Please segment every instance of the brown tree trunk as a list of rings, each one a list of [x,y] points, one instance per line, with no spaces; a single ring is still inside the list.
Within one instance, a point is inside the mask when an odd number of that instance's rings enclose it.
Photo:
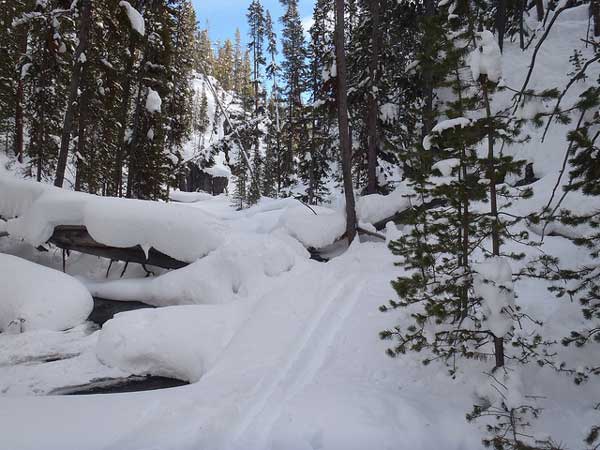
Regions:
[[[544,11],[543,0],[535,0],[535,2],[537,14],[538,21],[542,21],[544,17]]]
[[[496,27],[498,34],[498,44],[501,51],[503,51],[503,44],[505,32],[506,24],[506,0],[497,0],[497,8],[495,21],[496,23]]]
[[[486,112],[486,116],[488,120],[488,134],[487,138],[488,144],[488,165],[487,176],[489,180],[490,198],[490,213],[493,221],[491,234],[492,242],[492,252],[494,256],[500,256],[500,229],[497,202],[496,179],[496,169],[494,161],[493,119],[492,119],[490,103],[488,95],[488,82],[487,77],[483,77],[482,84],[483,95]],[[503,336],[494,336],[495,360],[495,368],[503,367],[505,363]]]
[[[21,164],[23,162],[24,146],[24,128],[23,113],[24,91],[24,82],[21,75],[20,69],[17,74],[18,79],[16,92],[15,103],[15,154]],[[27,31],[23,31],[19,39],[19,54],[22,55],[26,53],[27,49],[27,43],[28,33]]]
[[[423,85],[425,105],[424,106],[423,117],[422,138],[425,138],[431,131],[433,127],[433,75],[430,68],[425,68],[423,75]],[[433,17],[435,10],[433,0],[424,0],[425,12],[425,17],[429,18]]]
[[[356,219],[355,202],[352,184],[351,164],[352,158],[350,143],[348,118],[347,87],[347,75],[345,51],[344,46],[344,35],[345,23],[344,12],[344,0],[336,0],[336,20],[335,45],[337,76],[337,101],[339,130],[340,148],[346,204],[346,235],[349,243],[352,242],[356,234],[357,223]]]
[[[92,12],[92,7],[91,0],[81,0],[80,23],[78,39],[79,43],[74,56],[75,59],[73,72],[70,85],[69,96],[64,121],[61,138],[61,142],[57,164],[56,175],[54,185],[58,187],[62,187],[64,179],[68,156],[73,120],[83,68],[85,61],[82,60],[82,54],[85,58],[85,52],[88,46],[89,34]]]
[[[367,115],[368,150],[367,165],[367,185],[366,194],[373,194],[377,192],[377,157],[379,141],[378,136],[378,118],[379,112],[376,89],[376,80],[378,80],[379,56],[381,45],[382,34],[381,19],[381,11],[385,9],[385,0],[370,0],[368,4],[371,16],[371,54],[369,67],[370,71],[370,83],[371,89],[368,94],[367,107],[368,108]]]
[[[593,28],[594,32],[594,36],[599,37],[600,35],[600,0],[591,0],[590,7],[590,14],[593,19],[594,23],[594,27]]]

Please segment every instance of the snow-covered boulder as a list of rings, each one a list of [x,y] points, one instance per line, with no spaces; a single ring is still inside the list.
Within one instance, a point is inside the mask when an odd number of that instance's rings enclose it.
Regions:
[[[247,314],[247,306],[239,302],[226,305],[200,305],[176,306],[157,309],[146,309],[127,312],[118,314],[104,325],[99,335],[96,351],[98,359],[105,365],[140,375],[150,375],[170,377],[191,382],[197,381],[212,365],[233,336],[240,324]]]
[[[280,226],[290,235],[307,247],[322,248],[333,243],[344,234],[345,230],[346,222],[344,214],[338,211],[328,208],[312,206],[312,210],[304,206],[300,205],[285,210],[280,219]]]
[[[77,280],[68,275],[14,256],[0,253],[0,332],[18,332],[42,329],[58,331],[74,327],[84,322],[89,315],[93,307],[93,301],[91,296],[84,286]]]

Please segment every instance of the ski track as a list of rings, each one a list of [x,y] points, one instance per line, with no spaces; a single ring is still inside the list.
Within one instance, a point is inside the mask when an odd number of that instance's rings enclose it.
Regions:
[[[266,449],[271,432],[289,401],[299,393],[301,389],[312,381],[324,362],[328,351],[346,319],[354,308],[364,285],[364,279],[357,282],[353,276],[346,276],[331,289],[326,301],[310,317],[308,321],[310,325],[304,333],[297,348],[287,362],[268,385],[263,389],[263,393],[243,417],[231,443],[227,448],[237,449],[252,448]]]

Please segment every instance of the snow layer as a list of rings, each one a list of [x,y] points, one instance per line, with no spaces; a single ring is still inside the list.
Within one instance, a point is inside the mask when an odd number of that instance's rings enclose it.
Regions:
[[[146,110],[150,113],[161,113],[162,100],[160,96],[157,91],[153,90],[152,88],[148,88],[148,93],[146,99]]]
[[[224,231],[228,228],[213,217],[199,210],[177,205],[146,201],[103,197],[67,191],[28,181],[24,181],[0,176],[0,190],[4,193],[0,198],[0,216],[7,218],[17,217],[8,221],[6,228],[10,235],[21,238],[35,246],[45,243],[51,236],[56,225],[84,225],[95,240],[104,244],[119,247],[129,247],[139,245],[146,250],[153,248],[174,258],[191,263],[218,247],[223,241]]]
[[[87,290],[80,282],[66,274],[38,265],[17,257],[0,253],[0,332],[10,332],[17,333],[25,331],[42,329],[51,330],[64,330],[83,323],[89,315],[93,306],[92,298]]]
[[[87,287],[95,296],[117,300],[130,301],[137,300],[157,306],[192,304],[221,304],[256,295],[267,287],[270,279],[290,271],[297,265],[308,259],[309,253],[295,241],[282,234],[278,236],[254,235],[244,233],[230,237],[225,244],[204,258],[186,267],[154,278],[128,279],[94,282],[89,280],[85,281]]]
[[[132,28],[138,33],[143,36],[145,33],[145,25],[143,16],[127,1],[120,1],[119,6],[123,7],[126,11],[128,17]]]
[[[513,323],[510,312],[514,312],[514,307],[515,303],[512,276],[512,270],[505,257],[494,257],[486,260],[475,265],[476,273],[474,277],[473,283],[475,295],[482,298],[482,304],[486,312],[487,324],[490,330],[495,336],[500,337],[504,335],[511,330]]]
[[[311,207],[315,212],[307,207],[298,204],[298,206],[292,208],[286,209],[281,218],[280,223],[287,233],[298,240],[307,247],[321,248],[331,244],[344,234],[346,223],[345,216],[340,212],[326,208],[318,207]]]
[[[502,55],[496,39],[492,33],[488,30],[484,30],[481,32],[477,33],[477,40],[478,48],[471,53],[469,62],[472,74],[474,80],[478,81],[481,75],[486,75],[491,82],[498,83],[502,75]]]
[[[246,315],[246,306],[240,302],[226,305],[206,305],[178,306],[155,309],[146,309],[117,314],[114,318],[105,324],[99,334],[96,353],[100,361],[107,365],[138,375],[152,375],[170,377],[195,383],[214,363],[228,343]]]

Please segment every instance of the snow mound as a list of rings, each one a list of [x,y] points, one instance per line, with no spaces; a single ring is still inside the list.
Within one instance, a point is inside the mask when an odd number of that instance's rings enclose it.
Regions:
[[[327,208],[312,206],[313,211],[305,206],[296,206],[285,210],[280,219],[280,225],[289,235],[295,238],[307,247],[322,248],[333,243],[344,234],[346,225],[345,215],[338,211]]]
[[[18,332],[42,329],[58,331],[74,327],[84,322],[89,315],[93,307],[93,302],[89,293],[81,283],[70,276],[49,268],[32,263],[20,258],[0,253],[0,332]]]
[[[389,194],[385,195],[376,194],[366,195],[358,198],[356,203],[357,215],[359,222],[369,223],[373,224],[389,218],[398,212],[407,209],[411,206],[411,202],[407,196],[412,193],[407,187],[402,185]]]
[[[183,203],[193,203],[201,201],[210,200],[213,196],[205,192],[186,192],[177,190],[169,191],[169,199],[176,202]]]
[[[98,359],[105,365],[139,375],[151,375],[169,377],[191,382],[196,382],[211,367],[228,343],[247,314],[247,309],[241,302],[227,305],[197,305],[138,310],[118,314],[104,325],[99,334],[96,352]]]
[[[125,9],[130,22],[132,28],[138,33],[143,36],[145,33],[145,25],[143,16],[127,1],[120,1],[119,6]]]
[[[84,281],[88,288],[95,296],[125,301],[139,300],[152,305],[159,306],[195,304],[221,304],[256,295],[270,285],[269,280],[291,270],[302,261],[306,261],[309,256],[308,252],[288,236],[241,234],[233,237],[225,244],[206,257],[186,267],[167,273],[155,278],[127,279],[99,282]]]
[[[192,262],[220,246],[227,227],[212,216],[200,210],[183,206],[149,201],[104,197],[68,191],[43,185],[39,183],[0,177],[0,216],[10,219],[5,227],[11,236],[23,239],[34,246],[43,244],[50,238],[57,225],[84,225],[92,237],[98,242],[111,246],[124,248],[139,245],[146,251],[153,248],[174,258],[187,262]]]

